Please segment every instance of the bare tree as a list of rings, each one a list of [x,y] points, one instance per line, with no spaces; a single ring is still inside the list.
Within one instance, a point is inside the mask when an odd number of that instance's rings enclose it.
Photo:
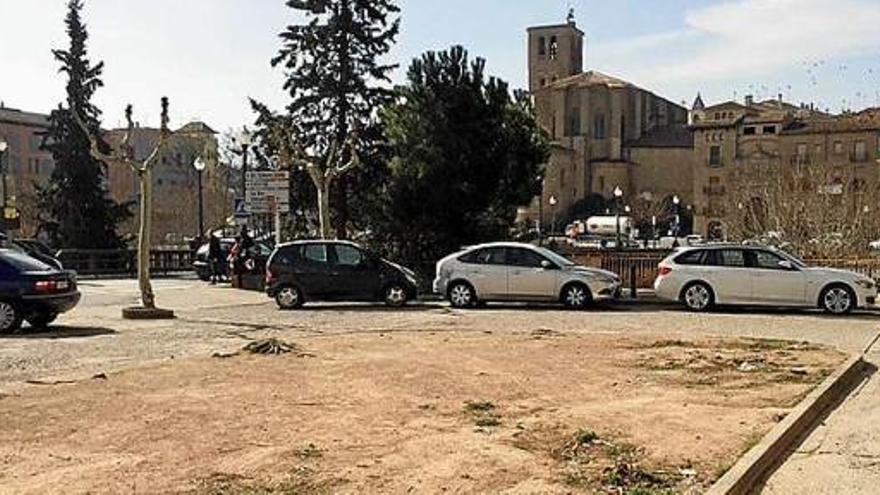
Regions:
[[[723,203],[724,224],[728,237],[734,240],[754,240],[778,245],[803,257],[824,258],[863,255],[868,251],[868,243],[880,233],[880,223],[876,212],[880,191],[875,181],[867,181],[858,177],[853,167],[840,167],[825,163],[802,163],[789,166],[770,163],[734,170],[731,176],[730,186]]]
[[[91,133],[79,115],[79,110],[71,105],[71,110],[78,124],[89,138],[92,156],[110,166],[126,166],[131,168],[138,177],[140,186],[139,224],[137,257],[138,277],[142,307],[133,309],[143,318],[148,313],[153,313],[157,316],[168,317],[174,314],[163,310],[156,310],[155,297],[150,280],[150,270],[152,194],[152,169],[156,162],[171,133],[168,127],[168,98],[164,96],[161,100],[161,125],[157,143],[145,159],[139,160],[135,157],[134,148],[130,143],[135,127],[132,117],[132,106],[128,105],[125,112],[127,124],[127,130],[118,148],[105,153],[101,148],[97,136]],[[123,309],[123,316],[129,314]]]
[[[327,155],[311,153],[302,144],[297,137],[300,133],[290,118],[272,114],[264,107],[258,107],[261,115],[260,120],[265,127],[257,134],[267,149],[267,155],[274,157],[279,168],[294,171],[300,168],[308,173],[316,189],[320,237],[326,239],[331,237],[331,212],[329,202],[331,188],[335,182],[359,166],[360,162],[358,149],[359,133],[357,127],[349,132],[343,142],[332,137]]]

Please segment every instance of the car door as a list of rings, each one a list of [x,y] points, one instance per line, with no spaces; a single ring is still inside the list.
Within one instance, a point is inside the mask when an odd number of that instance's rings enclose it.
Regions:
[[[335,297],[340,299],[361,301],[375,299],[379,289],[379,277],[378,268],[369,263],[369,259],[363,251],[354,246],[346,244],[332,244],[330,256],[331,261],[330,269],[335,287]]]
[[[318,299],[325,299],[331,296],[333,285],[330,274],[328,246],[323,243],[310,243],[302,245],[298,262],[295,267],[294,272],[296,281],[309,298]]]
[[[743,249],[731,248],[729,249],[716,249],[708,252],[709,256],[707,261],[711,268],[705,272],[705,277],[715,293],[715,301],[720,304],[739,304],[752,302],[752,279],[751,270],[746,263],[746,256]]]
[[[806,292],[807,279],[806,274],[792,264],[790,268],[779,265],[785,259],[774,253],[764,250],[751,250],[746,253],[746,262],[751,267],[753,300],[759,304],[801,305],[806,302]]]
[[[558,298],[558,279],[559,267],[541,254],[526,248],[508,248],[506,254],[506,263],[508,267],[508,293],[510,298],[525,300],[545,300]],[[551,263],[548,267],[543,266],[544,262]]]
[[[505,249],[501,247],[490,247],[479,250],[469,263],[464,264],[464,276],[474,287],[477,292],[478,297],[484,300],[491,299],[506,299],[508,286],[508,268],[505,264]]]

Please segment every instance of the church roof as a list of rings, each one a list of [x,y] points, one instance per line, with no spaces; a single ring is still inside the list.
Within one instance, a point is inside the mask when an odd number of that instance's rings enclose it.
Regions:
[[[560,89],[576,87],[605,86],[611,88],[623,88],[628,87],[635,88],[636,86],[626,81],[597,71],[592,70],[583,73],[561,79],[549,85],[548,88]]]
[[[705,109],[705,105],[702,98],[700,93],[698,93],[694,102],[692,106],[692,110],[701,110]]]

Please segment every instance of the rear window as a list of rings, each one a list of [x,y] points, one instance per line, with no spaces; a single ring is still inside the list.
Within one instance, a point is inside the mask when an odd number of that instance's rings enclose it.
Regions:
[[[0,262],[9,267],[21,272],[28,271],[50,271],[54,269],[48,265],[21,252],[9,250],[5,250],[0,255]]]
[[[704,264],[705,260],[706,251],[702,250],[692,250],[684,253],[675,258],[675,263],[681,265],[700,265]]]
[[[292,247],[286,247],[284,248],[278,249],[276,253],[272,257],[271,264],[289,265],[293,265],[297,257],[296,249]]]
[[[459,257],[459,261],[470,264],[495,265],[503,265],[505,262],[505,249],[500,247],[496,248],[485,248],[476,250]]]

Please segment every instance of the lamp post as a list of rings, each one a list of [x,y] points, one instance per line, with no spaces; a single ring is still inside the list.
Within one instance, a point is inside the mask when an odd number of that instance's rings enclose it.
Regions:
[[[199,229],[197,237],[200,245],[204,234],[204,220],[203,197],[203,187],[202,176],[207,164],[201,157],[197,157],[193,164],[193,166],[197,173],[198,201],[198,229]]]
[[[548,201],[551,207],[552,211],[552,221],[550,231],[550,236],[554,235],[556,226],[556,206],[558,202],[557,198],[553,195],[551,195]]]
[[[615,246],[618,251],[620,249],[621,239],[620,212],[620,204],[624,193],[622,189],[618,186],[616,186],[613,192],[614,197],[615,201],[615,209],[616,231],[616,242]]]
[[[5,219],[5,208],[7,205],[7,169],[6,165],[4,161],[4,156],[9,146],[7,142],[0,136],[0,171],[2,171],[3,200],[4,216]]]
[[[252,142],[252,134],[245,126],[237,139],[242,149],[242,173],[241,184],[242,198],[247,202],[247,183],[248,161],[248,152]]]
[[[673,229],[673,233],[676,240],[679,237],[681,217],[680,212],[681,199],[677,194],[673,198],[673,202],[675,209],[675,220]]]

